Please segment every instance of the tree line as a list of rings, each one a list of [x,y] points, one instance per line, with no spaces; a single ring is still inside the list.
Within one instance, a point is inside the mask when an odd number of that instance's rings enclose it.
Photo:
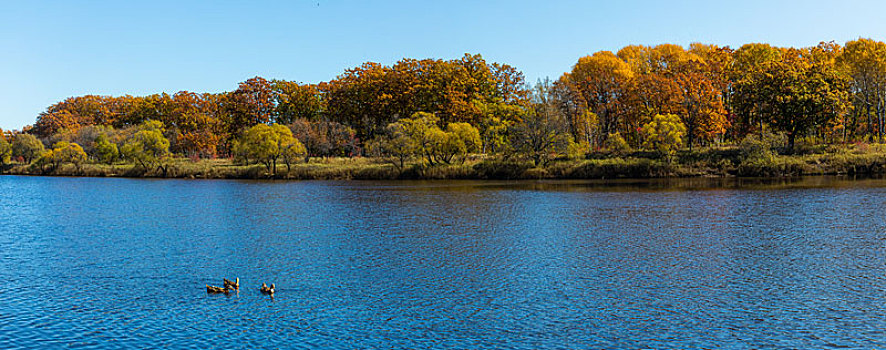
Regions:
[[[314,84],[256,77],[241,83],[235,91],[219,93],[181,92],[146,96],[78,96],[53,104],[40,114],[32,127],[0,137],[0,160],[14,158],[28,162],[39,160],[49,166],[73,157],[105,162],[124,160],[154,168],[153,160],[172,155],[196,158],[232,157],[245,162],[263,163],[274,173],[278,159],[288,164],[299,158],[368,155],[386,157],[400,167],[413,158],[428,166],[463,161],[469,154],[480,153],[529,159],[539,166],[557,157],[640,148],[672,154],[676,149],[736,143],[750,136],[762,138],[768,133],[782,133],[789,152],[800,137],[822,143],[883,142],[886,119],[886,44],[872,39],[857,39],[841,45],[830,41],[806,48],[778,47],[763,43],[746,44],[738,48],[694,43],[690,45],[627,46],[615,52],[602,51],[580,58],[570,70],[557,79],[527,84],[522,73],[510,65],[486,62],[480,55],[467,54],[457,60],[405,59],[388,66],[370,62],[348,70],[331,81]],[[56,161],[38,143],[58,155]]]

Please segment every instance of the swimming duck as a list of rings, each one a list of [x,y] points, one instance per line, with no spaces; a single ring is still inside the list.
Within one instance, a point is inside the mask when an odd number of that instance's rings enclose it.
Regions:
[[[214,286],[206,285],[207,293],[212,294],[218,294],[222,293],[225,294],[229,294],[230,289],[225,287],[225,288]]]
[[[274,286],[273,282],[269,288],[264,282],[260,288],[261,293],[273,295],[275,292],[275,284]]]
[[[236,278],[235,281],[231,281],[226,279],[227,278],[223,278],[223,282],[224,288],[227,288],[240,291],[239,290],[239,278]]]

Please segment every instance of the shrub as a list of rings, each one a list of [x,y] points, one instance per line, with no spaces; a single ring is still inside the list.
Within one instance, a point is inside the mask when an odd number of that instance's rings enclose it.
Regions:
[[[739,144],[739,148],[742,160],[746,162],[751,161],[757,161],[769,159],[772,155],[771,149],[768,144],[761,140],[760,136],[752,134],[745,137]]]
[[[516,179],[523,178],[526,170],[532,167],[531,163],[525,162],[494,160],[489,160],[487,161],[483,161],[474,165],[474,170],[478,178],[485,179]]]
[[[603,150],[608,153],[615,156],[623,156],[631,152],[631,148],[625,139],[621,135],[621,134],[617,132],[608,134],[603,143]]]
[[[570,159],[578,159],[583,158],[587,155],[590,148],[589,144],[583,141],[581,142],[575,142],[570,140],[567,147],[567,157]]]
[[[678,116],[672,114],[658,115],[654,117],[652,121],[644,125],[642,129],[642,133],[644,137],[643,146],[658,152],[670,162],[674,153],[683,146],[683,138],[686,133],[686,128]]]

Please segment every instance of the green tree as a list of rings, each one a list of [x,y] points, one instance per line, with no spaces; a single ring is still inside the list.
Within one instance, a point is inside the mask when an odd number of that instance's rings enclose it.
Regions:
[[[163,134],[164,128],[161,122],[153,120],[147,120],[138,127],[138,131],[133,134],[124,144],[120,152],[125,159],[135,162],[142,166],[144,171],[149,171],[155,168],[161,170],[164,177],[168,169],[168,165],[163,165],[169,154],[170,141]]]
[[[443,144],[446,140],[446,134],[437,125],[439,120],[434,114],[423,112],[418,112],[413,114],[411,118],[406,118],[402,119],[397,123],[401,125],[405,134],[412,139],[416,147],[417,154],[425,158],[428,164],[432,166],[444,160],[439,158]]]
[[[281,155],[282,159],[287,167],[287,173],[291,172],[291,164],[295,163],[298,159],[304,157],[307,153],[306,147],[296,138],[293,137],[292,139],[288,141],[281,144],[283,151]]]
[[[492,153],[492,154],[505,152],[509,146],[507,133],[508,127],[521,120],[524,112],[522,106],[511,103],[485,103],[475,99],[474,104],[478,109],[481,116],[478,125],[482,141],[482,146],[481,153]]]
[[[34,135],[21,133],[16,135],[11,146],[12,152],[12,156],[17,157],[22,157],[27,164],[41,155],[45,149],[44,145]]]
[[[52,151],[54,160],[57,164],[74,164],[79,172],[82,163],[86,161],[87,155],[83,149],[79,144],[75,143],[60,142],[54,146]]]
[[[95,139],[93,148],[94,148],[95,157],[101,162],[107,164],[112,164],[119,157],[119,153],[118,146],[114,143],[110,142],[105,134],[99,134]]]
[[[456,156],[462,156],[462,161],[463,163],[466,154],[479,152],[482,144],[479,130],[470,124],[461,122],[463,123],[451,123],[447,125],[446,130],[448,140],[446,143],[452,147],[451,152]]]
[[[76,143],[62,141],[54,144],[52,149],[42,153],[37,162],[42,165],[45,164],[52,166],[49,168],[54,171],[60,168],[61,165],[66,164],[73,164],[77,167],[77,171],[79,171],[82,163],[86,161],[87,155],[81,146]]]
[[[403,170],[406,161],[414,155],[418,153],[418,146],[413,138],[408,135],[403,124],[399,122],[388,124],[384,134],[376,137],[369,145],[369,153],[375,156],[386,157],[390,157],[392,163],[399,171]]]
[[[481,122],[482,136],[482,153],[489,153],[494,154],[504,152],[508,149],[509,145],[508,136],[507,132],[509,127],[513,125],[514,122],[503,119],[493,116],[485,117]]]
[[[683,145],[683,138],[686,133],[686,128],[678,116],[671,114],[659,115],[654,116],[652,121],[643,126],[641,132],[644,137],[644,147],[657,151],[670,162],[673,156]]]
[[[278,159],[285,156],[288,160],[293,154],[305,154],[305,148],[293,135],[291,130],[287,127],[283,125],[277,124],[268,125],[264,124],[258,124],[247,129],[240,141],[240,146],[243,152],[250,158],[263,163],[272,176],[277,174],[276,166]]]

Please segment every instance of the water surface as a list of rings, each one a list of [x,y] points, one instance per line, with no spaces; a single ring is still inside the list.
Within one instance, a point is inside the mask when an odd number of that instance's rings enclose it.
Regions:
[[[598,348],[886,348],[886,218],[886,181],[815,178],[800,180],[680,180],[597,182],[287,182],[24,177],[0,176],[0,348],[332,348],[575,349]],[[243,288],[231,296],[207,295],[203,286],[220,283],[222,277],[240,277]],[[255,290],[262,282],[277,283],[277,296],[272,299]]]

